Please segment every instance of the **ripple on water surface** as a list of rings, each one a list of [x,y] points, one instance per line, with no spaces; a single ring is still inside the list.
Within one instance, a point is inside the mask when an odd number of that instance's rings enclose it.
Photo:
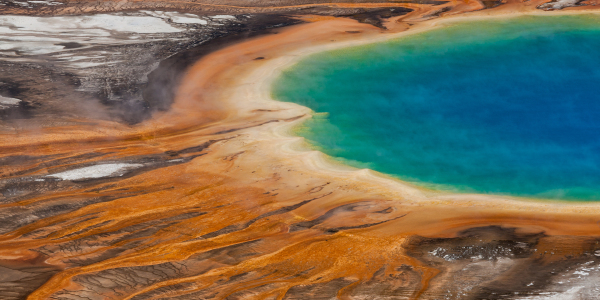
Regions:
[[[296,131],[318,149],[353,166],[370,168],[418,184],[438,189],[572,200],[600,200],[600,17],[593,15],[544,17],[531,16],[499,20],[458,23],[439,29],[388,42],[340,50],[313,55],[283,73],[274,85],[274,98],[308,106],[316,112],[313,119],[306,122]]]

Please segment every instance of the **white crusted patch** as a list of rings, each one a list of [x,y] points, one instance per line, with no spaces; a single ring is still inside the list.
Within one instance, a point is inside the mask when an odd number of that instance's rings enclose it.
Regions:
[[[63,5],[64,3],[56,1],[48,0],[3,0],[0,4],[1,5],[5,5],[8,3],[15,4],[24,7],[29,8],[33,8],[38,6],[42,6],[51,5],[49,6],[58,5]]]
[[[523,298],[521,299],[532,300],[577,300],[581,299],[579,293],[583,288],[583,286],[576,286],[564,292],[560,293],[550,293],[550,295],[543,295]]]
[[[42,16],[0,15],[0,55],[4,55],[6,59],[13,61],[29,56],[46,55],[54,55],[60,52],[70,53],[74,49],[90,48],[96,45],[113,45],[136,44],[152,41],[169,39],[173,41],[182,38],[182,34],[191,30],[198,30],[198,25],[209,28],[222,25],[227,22],[237,21],[236,17],[225,15],[219,15],[211,17],[203,17],[189,13],[153,11],[142,11],[133,13],[120,13],[74,16]],[[104,56],[110,60],[114,55]],[[74,68],[83,68],[79,65],[73,65]]]
[[[103,164],[86,167],[67,171],[48,175],[46,177],[58,178],[62,180],[74,180],[89,179],[107,177],[117,176],[121,176],[129,170],[139,168],[145,166],[141,164],[117,163],[112,164]]]
[[[600,294],[600,266],[597,261],[591,259],[590,261],[580,264],[575,267],[557,275],[552,284],[544,288],[544,292],[534,296],[525,297],[518,299],[535,300],[543,300],[598,299],[597,295]]]
[[[71,42],[88,44],[118,44],[126,42],[131,35],[151,35],[183,32],[185,29],[174,27],[162,18],[150,16],[130,16],[115,14],[99,14],[87,16],[58,16],[48,17],[0,15],[0,53],[13,56],[18,55],[34,55],[47,54],[60,51],[66,48],[59,43]]]
[[[63,3],[55,1],[47,0],[39,0],[35,1],[31,0],[26,1],[29,3],[45,5],[63,5]]]
[[[543,5],[538,6],[538,8],[546,10],[559,10],[568,7],[577,6],[579,2],[583,1],[581,0],[557,0],[559,1],[554,1],[542,4]]]
[[[17,106],[22,101],[19,99],[13,98],[0,96],[0,109],[3,109],[8,108],[12,106]]]
[[[207,25],[208,21],[203,19],[196,15],[188,13],[169,12],[155,11],[142,11],[142,12],[152,16],[161,18],[168,19],[172,22],[182,24],[196,24]]]
[[[40,33],[40,32],[87,36],[91,34],[100,34],[106,36],[110,35],[110,31],[145,33],[166,33],[183,31],[183,29],[176,28],[170,25],[160,18],[148,16],[128,16],[113,14],[96,14],[98,15],[80,16],[58,16],[50,17],[18,16],[10,15],[0,16],[0,26],[3,32],[31,32]]]
[[[231,15],[214,15],[216,16],[211,16],[211,18],[216,19],[235,19],[235,17]]]

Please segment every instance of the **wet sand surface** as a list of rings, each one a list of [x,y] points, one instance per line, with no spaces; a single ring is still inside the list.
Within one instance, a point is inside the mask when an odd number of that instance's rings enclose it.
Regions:
[[[61,125],[5,129],[0,140],[0,299],[484,299],[596,299],[600,288],[600,205],[593,203],[568,203],[525,200],[495,196],[450,194],[420,189],[369,171],[336,165],[319,152],[307,150],[302,140],[289,134],[291,128],[310,117],[308,108],[270,100],[270,84],[280,71],[310,53],[378,41],[426,30],[457,20],[532,14],[554,14],[574,12],[541,12],[535,8],[544,1],[510,2],[488,10],[483,2],[409,5],[413,12],[385,19],[380,27],[352,19],[310,15],[296,16],[305,23],[271,30],[239,42],[224,45],[202,56],[181,75],[171,107],[136,125],[103,119],[76,117]]]

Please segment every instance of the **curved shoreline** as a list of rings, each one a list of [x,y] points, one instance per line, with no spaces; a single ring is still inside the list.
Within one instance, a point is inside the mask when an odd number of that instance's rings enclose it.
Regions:
[[[271,98],[270,92],[272,83],[282,71],[292,66],[304,58],[316,53],[373,43],[381,42],[427,31],[432,30],[458,22],[483,19],[516,17],[528,15],[543,15],[548,16],[557,15],[556,12],[543,12],[536,11],[530,12],[488,15],[489,12],[472,16],[459,16],[429,21],[416,28],[401,32],[391,33],[385,33],[365,38],[307,47],[303,47],[286,52],[275,58],[271,58],[257,67],[249,67],[250,73],[239,78],[234,85],[242,85],[226,95],[221,95],[219,99],[227,103],[227,107],[231,107],[230,114],[235,114],[234,119],[249,117],[253,109],[273,110],[278,109],[294,110],[296,114],[305,116],[293,122],[279,126],[272,132],[273,136],[287,140],[286,144],[281,146],[278,153],[290,156],[301,153],[305,164],[315,172],[322,172],[337,176],[352,176],[358,172],[363,176],[367,176],[369,181],[379,181],[383,185],[393,190],[401,190],[400,195],[410,194],[414,202],[418,199],[460,201],[456,198],[465,198],[505,203],[501,206],[511,206],[515,205],[535,210],[539,205],[554,207],[564,212],[565,206],[576,208],[600,208],[600,203],[581,201],[553,200],[512,196],[480,194],[469,194],[431,190],[408,183],[382,173],[366,169],[360,170],[337,161],[318,151],[311,151],[303,139],[292,134],[291,129],[307,119],[311,109],[295,104],[280,102]],[[559,14],[587,14],[595,12],[567,11]],[[232,102],[233,98],[245,100]],[[246,47],[246,41],[238,47]]]
[[[538,162],[535,158],[542,155],[541,149],[526,147],[515,152],[531,154],[532,160],[527,161],[514,154],[508,156],[522,164],[522,168],[504,169],[495,159],[493,154],[481,149],[474,157],[484,153],[483,166],[477,167],[465,153],[472,153],[469,146],[445,149],[442,145],[450,144],[471,145],[469,141],[447,133],[440,136],[434,127],[421,133],[409,123],[403,123],[402,119],[412,119],[403,108],[408,104],[401,101],[391,107],[385,106],[388,110],[401,107],[400,112],[392,114],[380,113],[381,107],[379,91],[370,88],[371,84],[391,88],[395,83],[401,91],[397,96],[411,94],[410,86],[423,84],[410,79],[416,77],[425,78],[425,90],[433,84],[427,82],[433,80],[445,86],[451,85],[458,95],[476,93],[485,99],[476,100],[477,110],[462,102],[461,98],[450,95],[437,96],[454,99],[449,105],[458,110],[456,116],[462,116],[461,111],[468,112],[463,121],[473,119],[480,120],[478,111],[482,109],[480,101],[486,102],[486,89],[494,88],[494,84],[476,84],[478,77],[458,84],[451,78],[457,69],[448,69],[443,77],[435,76],[437,68],[444,69],[447,58],[439,57],[436,61],[433,74],[426,77],[419,71],[420,61],[429,64],[429,52],[418,55],[422,48],[431,47],[441,53],[460,47],[461,51],[454,50],[454,58],[447,62],[451,64],[457,60],[476,61],[480,55],[495,57],[510,56],[511,49],[498,50],[494,47],[473,51],[469,48],[463,48],[472,43],[481,47],[487,41],[491,42],[518,39],[520,41],[510,44],[520,49],[515,53],[526,52],[531,54],[520,56],[523,62],[538,61],[537,67],[529,67],[528,70],[541,70],[560,63],[568,67],[573,65],[568,58],[557,58],[540,63],[540,58],[551,53],[560,54],[577,53],[584,45],[578,46],[570,45],[569,50],[554,50],[544,47],[532,54],[529,49],[538,49],[534,42],[522,47],[530,39],[529,34],[540,34],[546,37],[553,34],[558,38],[566,31],[576,35],[577,30],[598,32],[598,14],[544,16],[528,14],[522,15],[518,14],[509,18],[491,18],[456,22],[448,19],[443,22],[438,22],[431,31],[410,34],[410,30],[398,37],[385,41],[316,53],[300,58],[300,62],[278,73],[282,73],[272,86],[272,98],[285,102],[291,102],[306,106],[314,110],[312,118],[293,130],[294,134],[307,139],[308,146],[302,148],[321,151],[330,156],[333,164],[345,164],[360,169],[366,168],[390,175],[379,174],[385,177],[394,178],[414,186],[435,191],[463,194],[481,194],[540,200],[544,201],[591,202],[599,201],[598,189],[588,183],[579,188],[577,184],[583,182],[579,174],[593,174],[593,167],[588,165],[590,169],[579,173],[567,171],[565,164],[557,164],[553,162],[571,158],[568,154]],[[420,155],[411,142],[403,146],[392,141],[401,132],[406,132],[400,128],[407,128],[415,135],[408,139],[420,145],[426,145],[438,150],[428,150],[426,156]],[[543,95],[548,88],[542,88],[543,79],[560,78],[564,70],[560,69],[535,81],[529,80],[525,89],[529,95],[534,94]],[[567,97],[585,91],[585,81],[589,81],[589,77],[583,74],[579,82],[567,85],[573,90],[562,96]],[[485,71],[489,68],[484,66],[482,79],[492,77],[494,82],[500,82],[506,88],[511,76],[495,75]],[[427,155],[435,155],[437,160],[443,157],[448,166],[452,166],[450,171],[438,169],[432,165]],[[550,172],[539,171],[521,172],[523,168],[528,169],[529,161],[535,161],[541,164],[539,168],[555,170]],[[464,150],[461,163],[444,153],[448,151],[459,153],[457,149]],[[544,124],[545,116],[533,110],[529,117],[540,118],[531,122]],[[503,115],[493,110],[493,114],[500,114],[498,123],[505,124],[503,119],[513,120],[514,114]],[[403,56],[405,50],[413,63],[409,69],[403,68],[407,61]],[[371,144],[377,144],[377,137],[383,138],[384,149],[379,149]],[[411,162],[419,161],[419,165],[409,164],[403,156],[411,157]],[[385,59],[395,62],[394,67],[386,66]],[[358,93],[361,97],[353,97],[354,93],[343,93],[349,89]],[[540,177],[550,177],[554,180],[547,180],[543,183],[538,181]],[[380,70],[386,70],[386,76],[376,75]],[[597,65],[590,60],[581,66]],[[528,116],[522,116],[513,123],[521,127],[519,120]],[[527,81],[528,76],[520,77],[517,82]],[[589,105],[578,109],[585,112],[590,109]],[[427,106],[428,112],[437,111],[433,103],[434,108]],[[428,136],[436,133],[435,137],[423,140],[423,136]],[[380,108],[375,111],[367,112],[371,106]],[[509,172],[502,176],[497,174],[498,170]],[[407,86],[399,83],[407,80],[412,83]],[[555,48],[561,49],[562,44],[566,48],[569,43],[562,43]],[[422,126],[429,123],[421,117],[415,117],[424,122]],[[488,159],[497,170],[487,166]],[[594,36],[590,36],[587,42],[595,42]],[[350,107],[356,105],[364,109],[357,110]],[[571,149],[577,152],[587,153],[582,149]],[[518,132],[531,132],[522,127]],[[356,74],[346,78],[345,72]],[[311,78],[313,74],[319,77],[319,81]],[[407,139],[400,134],[400,140],[407,141]],[[345,97],[336,97],[336,93],[343,94]],[[588,95],[587,99],[594,99],[594,95]],[[479,138],[479,144],[482,140],[487,142],[486,138]],[[443,123],[436,123],[439,130]],[[507,62],[495,62],[503,66]],[[404,124],[400,127],[394,127],[398,123]],[[484,53],[491,50],[494,55]],[[512,147],[505,145],[504,151]],[[328,69],[336,70],[334,75]],[[461,39],[469,39],[464,44]],[[521,136],[515,132],[510,135]],[[498,99],[491,95],[489,99]],[[396,131],[384,128],[396,128]],[[365,73],[365,68],[372,70]],[[397,114],[404,116],[398,119]],[[381,150],[382,154],[374,155]],[[562,86],[556,82],[556,87]],[[562,185],[568,182],[572,185]],[[267,95],[260,97],[267,99]],[[331,112],[331,119],[327,116]],[[431,54],[435,57],[437,52]],[[280,69],[284,67],[274,66]]]

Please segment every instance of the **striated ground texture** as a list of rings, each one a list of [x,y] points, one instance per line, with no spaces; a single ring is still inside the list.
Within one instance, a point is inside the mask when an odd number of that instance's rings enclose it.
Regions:
[[[302,140],[286,133],[311,115],[307,108],[270,100],[269,85],[278,72],[303,56],[320,51],[387,39],[430,29],[455,19],[506,17],[524,14],[571,14],[597,11],[595,1],[342,1],[287,0],[275,1],[147,1],[3,0],[0,9],[0,299],[450,299],[600,299],[600,206],[593,203],[536,202],[496,196],[450,194],[420,189],[369,171],[333,165],[323,154],[302,148]]]

